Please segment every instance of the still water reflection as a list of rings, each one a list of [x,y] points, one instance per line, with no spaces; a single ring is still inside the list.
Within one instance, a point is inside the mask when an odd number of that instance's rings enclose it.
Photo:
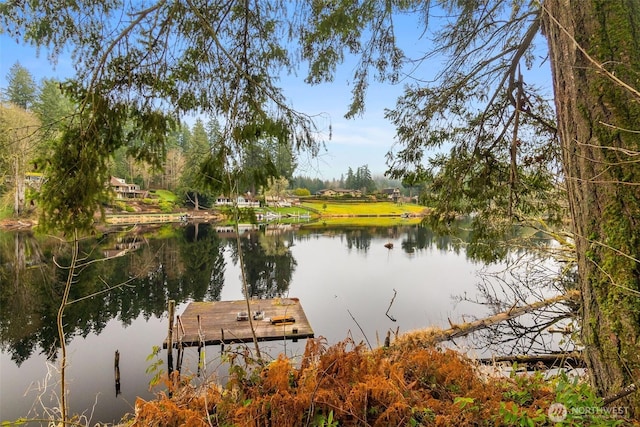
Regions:
[[[243,231],[239,249],[234,232],[203,224],[182,227],[169,226],[116,232],[80,242],[85,265],[73,285],[64,319],[69,359],[69,401],[71,413],[82,413],[93,422],[114,422],[133,409],[136,396],[150,399],[147,355],[165,339],[167,327],[166,308],[169,300],[176,300],[179,314],[190,300],[234,300],[243,298],[237,251],[243,250],[251,296],[262,298],[282,296],[298,297],[316,334],[334,343],[349,336],[376,346],[390,330],[405,331],[430,325],[447,326],[447,319],[473,313],[478,307],[454,305],[451,296],[474,291],[479,265],[468,260],[450,238],[436,236],[428,227],[418,226],[329,228],[321,226],[283,226]],[[0,344],[0,421],[43,413],[43,408],[57,406],[58,387],[57,358],[59,346],[55,320],[67,272],[51,263],[54,258],[62,266],[70,263],[70,247],[59,240],[41,238],[28,233],[0,233]],[[303,351],[305,343],[264,343],[265,351],[274,357],[282,351],[294,357]],[[114,393],[114,351],[120,353],[121,394]],[[214,372],[220,363],[218,348],[207,349],[208,372]],[[196,349],[185,357],[185,367],[195,367]]]

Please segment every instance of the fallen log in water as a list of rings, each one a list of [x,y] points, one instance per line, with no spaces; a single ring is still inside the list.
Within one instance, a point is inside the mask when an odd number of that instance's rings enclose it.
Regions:
[[[431,327],[415,331],[408,332],[398,337],[393,345],[406,345],[429,346],[464,336],[504,321],[509,320],[554,304],[577,298],[581,293],[577,290],[572,290],[565,294],[539,301],[519,307],[515,306],[506,311],[479,320],[458,324],[454,324],[450,321],[451,328],[446,329],[442,329],[435,327]]]

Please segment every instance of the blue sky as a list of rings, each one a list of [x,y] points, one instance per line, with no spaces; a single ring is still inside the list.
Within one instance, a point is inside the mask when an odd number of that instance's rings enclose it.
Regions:
[[[293,107],[299,111],[317,117],[316,123],[324,133],[326,148],[317,159],[311,159],[302,154],[296,174],[324,179],[340,178],[350,167],[355,169],[366,164],[373,175],[380,175],[386,170],[385,155],[393,146],[395,139],[395,129],[384,117],[384,109],[393,107],[402,92],[404,83],[393,85],[370,82],[366,100],[366,108],[363,116],[348,120],[344,118],[351,96],[350,81],[353,74],[354,61],[348,59],[338,70],[333,82],[314,86],[304,85],[303,80],[306,71],[303,64],[297,76],[282,76],[281,84]],[[35,48],[18,43],[4,34],[0,34],[0,87],[5,89],[8,70],[16,61],[29,70],[38,82],[45,77],[62,79],[73,74],[73,68],[68,56],[63,55],[54,66],[49,62],[45,50],[38,55]],[[418,56],[429,49],[428,33],[419,38],[423,28],[414,16],[402,16],[402,25],[396,25],[396,31],[403,48],[409,55]],[[522,70],[527,81],[550,87],[550,75],[548,61],[544,61],[545,52],[544,41],[539,38],[536,43],[541,52],[536,55],[538,61],[542,61],[542,67],[537,66],[531,71]],[[423,64],[418,73],[424,79],[425,74],[437,70],[439,64],[433,64],[433,60],[428,64]],[[193,124],[195,117],[185,117],[185,123]],[[329,141],[329,125],[332,131]]]
[[[324,133],[327,148],[321,152],[319,158],[311,159],[302,153],[296,174],[325,179],[339,178],[351,167],[355,169],[366,164],[374,175],[380,175],[386,170],[385,155],[393,144],[395,131],[392,125],[384,119],[384,108],[393,106],[397,97],[401,94],[402,85],[395,86],[372,83],[367,97],[366,110],[362,117],[348,120],[344,118],[350,99],[350,91],[349,80],[353,73],[352,64],[346,64],[339,69],[334,82],[311,87],[303,83],[304,68],[297,77],[282,77],[282,85],[294,108],[309,115],[318,115],[317,124]],[[50,64],[45,50],[38,52],[34,47],[18,43],[5,34],[0,34],[0,87],[4,89],[7,85],[6,78],[11,66],[19,61],[22,66],[29,70],[37,82],[44,78],[54,78],[62,80],[75,72],[68,56],[62,56],[56,64]],[[192,124],[195,117],[186,117],[185,122]],[[331,126],[331,139],[329,140],[329,126]]]

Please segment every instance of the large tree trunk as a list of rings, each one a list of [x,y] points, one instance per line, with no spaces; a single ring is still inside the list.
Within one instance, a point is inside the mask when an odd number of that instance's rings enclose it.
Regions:
[[[24,153],[16,153],[14,164],[14,180],[15,184],[14,199],[14,213],[16,216],[20,216],[23,214],[25,202],[25,184],[24,169],[22,166],[23,162],[21,157]]]
[[[640,88],[640,4],[635,0],[545,0],[543,10],[544,29],[549,46],[559,132],[577,252],[579,284],[582,297],[582,335],[585,357],[592,382],[602,395],[611,395],[640,378],[640,262],[640,165],[635,155],[640,151],[640,99],[637,92]],[[625,404],[630,412],[640,408],[640,393],[634,393]],[[628,83],[632,88],[624,88],[616,78]]]

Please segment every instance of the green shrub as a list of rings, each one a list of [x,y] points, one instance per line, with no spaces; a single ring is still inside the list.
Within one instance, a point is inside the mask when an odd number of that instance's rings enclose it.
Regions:
[[[297,188],[293,190],[293,194],[296,196],[301,197],[306,197],[311,195],[310,191],[308,189],[304,188]]]
[[[172,212],[175,206],[175,204],[169,201],[165,200],[160,200],[158,203],[160,210],[165,213]]]

